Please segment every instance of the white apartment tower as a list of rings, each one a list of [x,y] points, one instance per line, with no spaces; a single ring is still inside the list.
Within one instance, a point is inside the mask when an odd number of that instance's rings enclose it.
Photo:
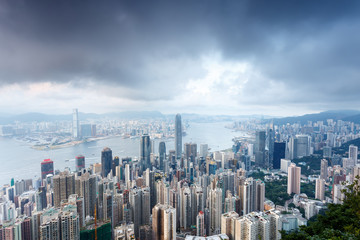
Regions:
[[[298,194],[300,194],[300,182],[301,172],[301,168],[296,166],[296,164],[292,163],[288,168],[288,179],[287,188],[288,186],[287,192],[289,195],[293,193]]]
[[[325,199],[325,180],[321,178],[317,179],[316,178],[316,182],[315,197],[316,199],[323,200]]]

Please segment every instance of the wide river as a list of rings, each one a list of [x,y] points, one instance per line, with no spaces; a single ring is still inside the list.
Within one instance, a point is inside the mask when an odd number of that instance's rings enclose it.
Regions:
[[[74,157],[80,154],[84,155],[87,168],[91,164],[101,161],[101,152],[104,147],[112,148],[113,156],[126,157],[139,157],[140,141],[139,137],[134,139],[117,137],[85,143],[69,147],[49,150],[35,150],[26,144],[11,138],[4,138],[0,137],[0,186],[6,183],[10,183],[11,177],[17,180],[30,178],[37,179],[40,175],[40,164],[43,159],[49,158],[53,160],[55,169],[63,170],[67,166],[74,171],[75,165]],[[191,142],[198,144],[198,152],[199,150],[199,145],[203,143],[207,143],[211,151],[223,150],[231,147],[233,143],[232,139],[237,136],[241,136],[246,133],[232,131],[224,127],[228,122],[200,123],[190,122],[190,126],[187,130],[187,135],[183,137],[183,143]],[[165,140],[155,139],[155,153],[158,153],[158,145],[160,141],[165,141],[167,152],[174,148],[174,139],[169,139]]]

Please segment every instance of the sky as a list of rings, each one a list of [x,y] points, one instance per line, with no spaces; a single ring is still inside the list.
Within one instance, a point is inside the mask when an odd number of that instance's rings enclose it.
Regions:
[[[277,116],[289,116],[338,109],[360,109],[360,1],[335,1],[329,0],[307,1],[283,0],[279,1],[257,0],[239,1],[213,0],[149,1],[97,1],[0,0],[0,114],[33,112],[52,113],[71,113],[73,108],[78,108],[80,112],[101,113],[134,110],[138,111],[155,110],[165,113],[185,112],[189,113],[238,115],[261,114]]]

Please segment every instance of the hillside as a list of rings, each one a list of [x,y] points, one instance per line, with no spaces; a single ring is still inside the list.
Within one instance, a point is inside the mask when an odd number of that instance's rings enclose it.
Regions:
[[[360,150],[360,138],[359,138],[352,140],[345,143],[340,147],[336,148],[333,149],[334,153],[337,154],[343,155],[344,154],[349,151],[349,146],[352,145],[357,146]]]
[[[335,240],[346,239],[360,239],[360,195],[359,188],[356,183],[348,186],[350,190],[344,192],[346,197],[342,205],[340,204],[328,204],[328,210],[322,215],[318,215],[314,217],[308,222],[308,226],[301,226],[299,231],[287,233],[282,230],[282,239],[287,240],[322,239],[331,239]]]
[[[354,119],[354,120],[358,119],[360,122],[360,112],[355,110],[335,110],[331,111],[327,111],[313,114],[308,114],[301,116],[292,117],[278,118],[273,119],[274,123],[274,124],[281,125],[289,123],[291,124],[296,123],[305,124],[309,121],[315,122],[318,121],[324,121],[324,122],[328,119],[332,119],[336,121],[339,120],[349,121],[349,119]]]

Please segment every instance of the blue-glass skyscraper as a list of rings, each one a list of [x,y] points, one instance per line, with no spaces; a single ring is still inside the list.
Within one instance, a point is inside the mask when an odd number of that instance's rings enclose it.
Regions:
[[[175,144],[176,158],[179,159],[181,158],[182,152],[182,130],[181,115],[179,114],[177,114],[175,118]]]
[[[106,149],[105,147],[101,153],[101,166],[102,170],[101,173],[102,177],[107,177],[107,176],[112,169],[112,150],[110,148],[106,147]],[[114,172],[113,175],[115,174]]]
[[[165,142],[160,142],[159,145],[159,163],[160,167],[159,165],[160,170],[165,170],[165,166],[166,154],[166,147]]]
[[[145,134],[141,137],[140,144],[140,161],[142,168],[143,172],[144,171],[148,168],[151,168],[150,156],[151,152],[151,147],[150,136],[146,134]]]

